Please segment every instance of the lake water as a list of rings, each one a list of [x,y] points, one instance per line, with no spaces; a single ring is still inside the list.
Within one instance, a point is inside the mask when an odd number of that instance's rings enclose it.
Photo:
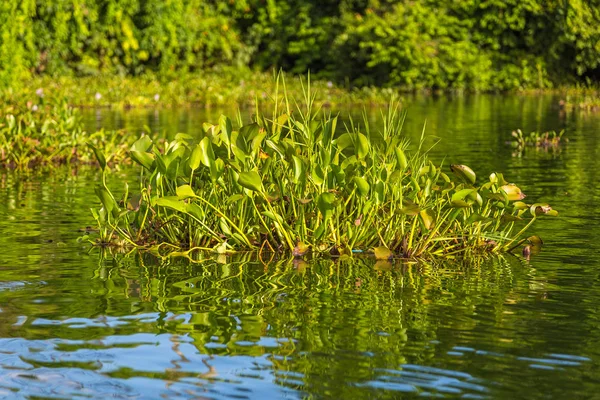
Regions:
[[[551,398],[596,398],[600,384],[600,184],[600,114],[562,113],[556,96],[486,96],[409,97],[404,100],[408,113],[404,133],[416,142],[426,121],[427,146],[441,140],[430,152],[434,160],[471,165],[481,178],[496,170],[520,186],[530,198],[550,203],[561,213],[558,218],[540,220],[532,230],[546,241],[542,252],[528,261],[508,255],[476,266],[468,263],[375,263],[367,258],[344,263],[331,260],[296,261],[275,259],[265,264],[245,259],[219,259],[195,265],[178,259],[161,261],[145,256],[109,258],[77,241],[81,229],[94,223],[88,209],[98,204],[92,189],[100,177],[95,169],[84,168],[22,174],[0,170],[0,398],[236,398],[414,398],[418,397],[522,399]],[[144,125],[169,134],[197,132],[202,121],[216,121],[221,110],[112,110],[82,110],[88,129],[124,127],[140,131]],[[517,158],[505,144],[515,128],[530,130],[566,129],[569,142],[558,152],[529,151]],[[116,171],[113,181],[129,173]],[[378,113],[369,111],[369,118],[375,120]]]

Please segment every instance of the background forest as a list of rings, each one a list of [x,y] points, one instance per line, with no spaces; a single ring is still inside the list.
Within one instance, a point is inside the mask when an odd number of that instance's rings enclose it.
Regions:
[[[595,0],[398,0],[133,0],[3,0],[0,4],[0,83],[14,85],[36,73],[53,76],[136,75],[150,74],[161,79],[223,67],[248,68],[255,70],[278,68],[294,73],[304,73],[309,70],[318,77],[349,86],[379,85],[397,87],[410,90],[423,88],[444,89],[503,90],[595,83],[600,77],[600,2]]]

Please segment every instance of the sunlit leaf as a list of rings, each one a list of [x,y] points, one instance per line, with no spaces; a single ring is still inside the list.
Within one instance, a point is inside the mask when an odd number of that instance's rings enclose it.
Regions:
[[[366,179],[365,179],[361,177],[354,177],[354,179],[353,179],[358,191],[361,196],[366,196],[368,195],[370,190],[370,186]]]
[[[382,246],[378,247],[373,248],[373,251],[377,260],[388,260],[392,259],[394,255],[392,251],[386,247]]]
[[[449,167],[453,173],[463,181],[472,185],[475,184],[476,179],[476,175],[472,169],[465,165],[454,164]]]
[[[262,191],[262,180],[260,176],[257,172],[253,171],[246,172],[240,172],[238,179],[238,183],[243,187],[250,190],[255,191]]]
[[[510,184],[502,185],[500,189],[507,194],[509,202],[510,201],[521,200],[525,198],[526,197],[519,187],[514,184]]]
[[[195,197],[195,194],[193,190],[190,185],[182,185],[178,187],[177,186],[176,193],[178,198],[182,200],[185,199],[192,197]]]

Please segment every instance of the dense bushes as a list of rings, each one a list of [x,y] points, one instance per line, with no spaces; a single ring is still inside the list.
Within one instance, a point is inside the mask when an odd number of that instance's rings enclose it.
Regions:
[[[470,0],[449,2],[440,0],[401,1],[383,0],[230,0],[6,0],[0,3],[0,80],[12,84],[32,73],[92,75],[102,73],[137,75],[152,71],[164,76],[197,71],[223,64],[264,69],[275,67],[298,73],[309,69],[323,78],[359,85],[390,85],[409,89],[434,88],[509,89],[596,82],[600,76],[600,1],[560,0],[550,2],[543,0]]]

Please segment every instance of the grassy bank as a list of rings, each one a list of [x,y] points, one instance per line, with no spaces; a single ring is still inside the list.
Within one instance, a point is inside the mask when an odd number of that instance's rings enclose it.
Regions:
[[[0,89],[0,100],[3,104],[38,107],[42,104],[62,103],[74,107],[107,107],[119,109],[136,108],[161,108],[200,107],[205,108],[230,107],[251,108],[269,101],[276,91],[276,75],[272,72],[258,72],[243,68],[220,68],[189,74],[183,74],[171,79],[160,78],[152,74],[133,77],[113,75],[104,75],[89,77],[77,77],[67,76],[51,77],[42,75],[20,83],[18,87]],[[415,93],[426,94],[443,94],[449,92],[440,90],[421,89],[417,91],[404,91],[397,87],[387,87],[338,85],[330,81],[311,79],[311,85],[315,94],[314,104],[338,109],[347,108],[379,107],[388,105],[392,98],[399,99],[403,94],[407,97]],[[552,94],[561,99],[556,105],[566,110],[600,110],[600,91],[593,87],[560,87],[550,89],[514,90],[509,93],[528,96]],[[286,90],[291,98],[302,99],[307,79],[295,78],[288,80]],[[451,94],[471,93],[468,89],[452,89]]]
[[[528,251],[537,249],[541,242],[537,237],[524,237],[525,231],[542,215],[557,215],[548,204],[525,204],[522,191],[497,172],[479,181],[470,167],[434,165],[420,146],[415,154],[406,153],[407,144],[401,133],[404,118],[394,103],[382,115],[382,132],[372,132],[367,121],[354,121],[339,131],[337,117],[314,106],[315,97],[308,89],[301,99],[283,95],[273,97],[269,113],[257,108],[252,121],[232,120],[222,115],[217,123],[206,123],[199,138],[180,134],[171,143],[158,144],[145,135],[129,148],[130,157],[141,167],[141,184],[125,185],[124,193],[118,195],[108,189],[109,172],[101,152],[96,153],[104,172],[103,182],[96,190],[103,207],[93,211],[100,230],[99,245],[147,249],[165,253],[197,250],[224,253],[232,251],[287,252],[300,256],[310,251],[350,256],[356,251],[364,252],[373,249],[377,258],[445,256],[468,253],[509,251],[528,244]]]
[[[215,107],[220,106],[253,107],[259,102],[265,102],[267,98],[276,92],[274,74],[255,72],[245,69],[222,69],[193,74],[183,74],[175,79],[159,79],[153,75],[134,77],[121,77],[113,75],[75,78],[38,76],[16,89],[6,89],[0,92],[0,101],[11,104],[29,102],[37,105],[42,98],[63,101],[74,107],[108,107],[123,108],[142,107],[163,108],[188,106],[193,107]],[[347,89],[322,80],[312,80],[311,85],[316,91],[315,103],[325,106],[385,106],[396,93],[394,89],[369,87]],[[301,99],[304,88],[300,79],[290,79],[287,83],[287,92],[294,98]]]

